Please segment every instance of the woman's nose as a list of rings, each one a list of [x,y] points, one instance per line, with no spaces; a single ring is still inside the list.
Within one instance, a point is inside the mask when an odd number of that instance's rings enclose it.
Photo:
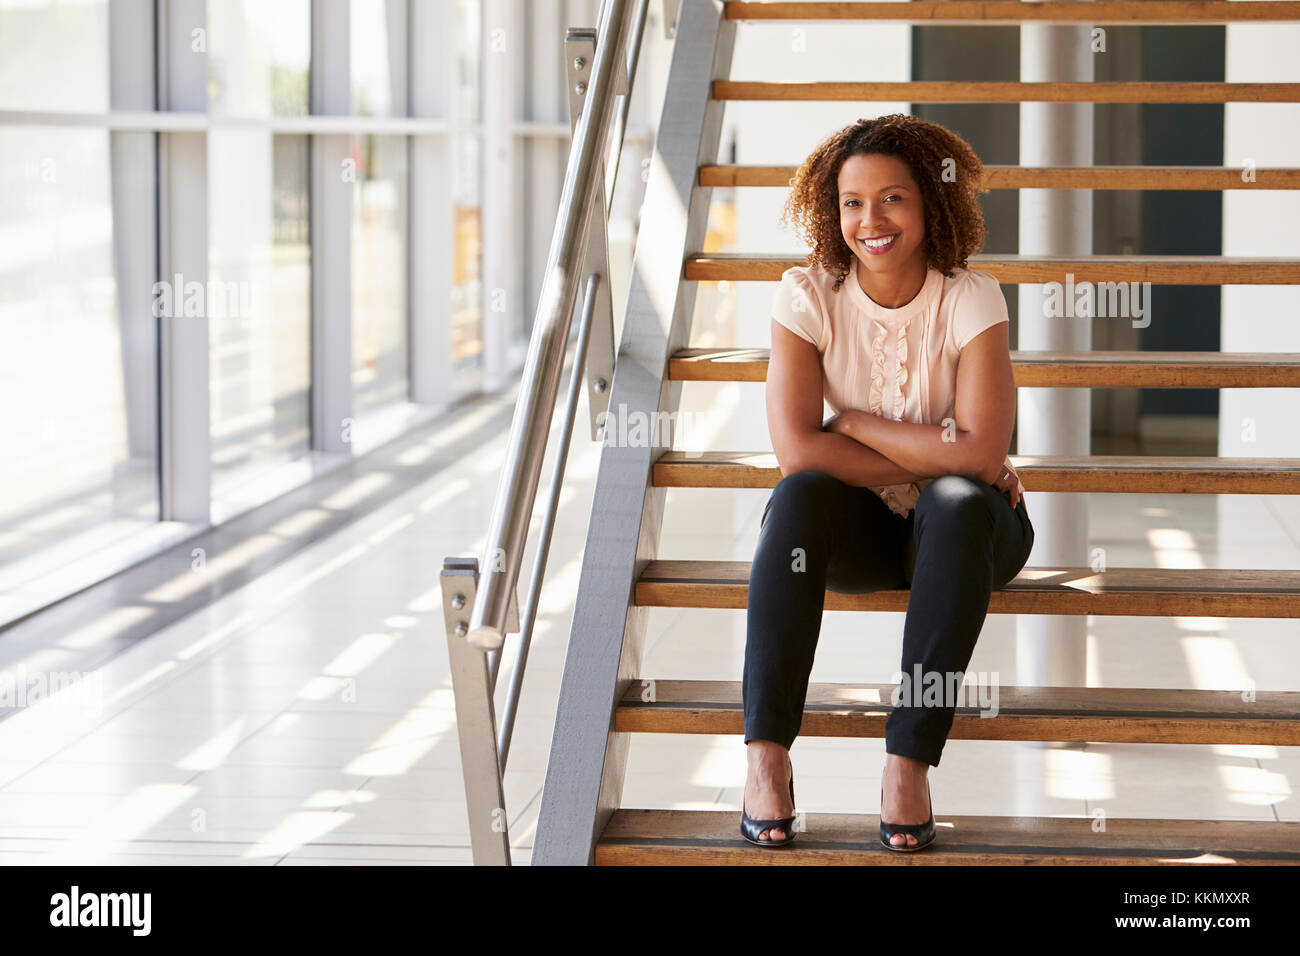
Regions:
[[[883,207],[879,205],[864,204],[860,211],[860,221],[865,224],[871,225],[879,222],[883,222],[886,218]]]

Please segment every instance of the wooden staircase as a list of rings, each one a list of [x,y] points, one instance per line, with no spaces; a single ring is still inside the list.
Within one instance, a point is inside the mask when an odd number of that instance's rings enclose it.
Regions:
[[[1098,838],[1090,818],[1045,818],[936,815],[938,834],[936,846],[916,854],[903,854],[864,846],[864,836],[877,832],[877,814],[805,814],[805,829],[791,845],[767,854],[743,842],[736,833],[738,813],[731,811],[675,811],[628,809],[618,811],[605,828],[595,853],[596,865],[877,865],[1025,865],[1288,864],[1297,863],[1295,824],[1266,825],[1254,822],[1109,819],[1104,840]]]
[[[624,809],[620,798],[629,734],[742,734],[740,681],[659,680],[639,668],[647,607],[746,609],[748,562],[661,560],[657,551],[665,488],[772,489],[782,477],[773,453],[764,451],[684,451],[606,447],[602,459],[534,854],[534,863],[663,864],[1287,863],[1300,865],[1300,823],[1110,818],[1100,834],[1090,818],[954,816],[937,807],[938,842],[922,854],[893,854],[876,844],[876,815],[807,813],[794,845],[761,851],[740,839],[737,812]],[[952,2],[944,3],[727,3],[718,22],[705,4],[685,4],[676,36],[712,50],[708,69],[688,70],[689,49],[676,49],[665,108],[695,109],[700,149],[664,149],[680,195],[689,174],[688,224],[673,237],[682,254],[680,275],[635,280],[609,406],[675,411],[684,382],[765,382],[767,349],[688,347],[696,282],[773,281],[804,260],[788,255],[701,254],[702,223],[711,187],[785,187],[795,168],[717,165],[717,103],[737,99],[829,99],[967,102],[1043,100],[1109,102],[1300,101],[1300,84],[748,83],[727,80],[733,19],[862,19],[946,23],[1221,23],[1247,19],[1300,21],[1300,2]],[[1240,692],[1083,687],[1001,687],[998,718],[984,720],[973,707],[959,707],[949,739],[1300,746],[1300,692],[1261,692],[1248,702]],[[1275,618],[1300,619],[1300,571],[1027,566],[1008,586],[992,594],[988,613]],[[1114,456],[1012,456],[1027,491],[1148,494],[1300,494],[1300,459]],[[1016,385],[1043,388],[1300,388],[1300,353],[1066,352],[1012,352]],[[1212,256],[1049,257],[976,255],[970,264],[1010,284],[1074,281],[1170,284],[1300,284],[1300,261]],[[987,168],[989,188],[1184,189],[1300,189],[1300,169],[1259,170],[1255,183],[1243,183],[1239,170],[1208,167]],[[811,684],[800,735],[883,738],[892,685]],[[903,612],[907,589],[858,594],[826,593],[826,610]],[[659,226],[652,178],[642,230]],[[707,95],[683,85],[694,82],[710,75]],[[671,316],[661,306],[669,288],[675,297]]]

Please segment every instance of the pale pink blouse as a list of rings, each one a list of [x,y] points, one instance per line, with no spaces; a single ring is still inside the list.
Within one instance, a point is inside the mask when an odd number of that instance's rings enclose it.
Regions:
[[[892,420],[939,425],[954,415],[958,354],[976,335],[1009,318],[1005,299],[994,276],[974,269],[958,269],[950,279],[931,266],[922,289],[912,301],[896,309],[885,308],[869,298],[858,283],[856,258],[838,293],[832,291],[834,277],[818,266],[790,268],[784,273],[774,299],[772,318],[818,348],[822,362],[824,400],[834,414],[856,407]],[[896,513],[906,517],[931,477],[914,482],[870,488]]]

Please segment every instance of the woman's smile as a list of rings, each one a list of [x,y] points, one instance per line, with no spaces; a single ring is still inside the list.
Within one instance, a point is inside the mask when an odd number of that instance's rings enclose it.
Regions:
[[[873,255],[882,255],[888,253],[894,246],[899,233],[893,233],[877,238],[858,239],[858,245],[867,253]]]

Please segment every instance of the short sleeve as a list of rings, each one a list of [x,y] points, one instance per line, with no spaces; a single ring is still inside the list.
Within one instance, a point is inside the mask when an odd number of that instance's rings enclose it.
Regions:
[[[820,349],[823,329],[823,318],[820,303],[804,271],[798,268],[790,268],[784,273],[775,294],[772,309],[772,319]]]
[[[981,333],[1001,322],[1010,322],[1006,301],[996,278],[984,272],[971,271],[967,278],[966,286],[956,298],[953,317],[953,338],[958,351]]]

